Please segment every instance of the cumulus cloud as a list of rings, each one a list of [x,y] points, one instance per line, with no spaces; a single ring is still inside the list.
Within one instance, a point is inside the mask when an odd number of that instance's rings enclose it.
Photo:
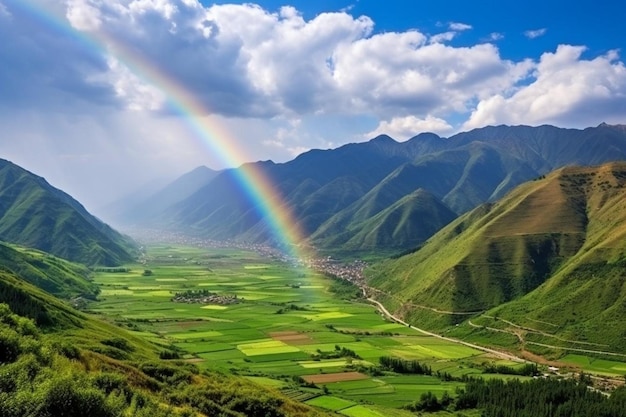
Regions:
[[[583,127],[596,123],[600,120],[623,122],[623,116],[626,112],[626,69],[616,50],[590,60],[581,59],[581,55],[586,48],[578,46],[560,45],[554,53],[543,53],[535,69],[532,82],[520,88],[512,94],[496,94],[479,102],[464,127],[469,128],[479,127],[489,124],[540,124],[549,123],[559,125]]]
[[[429,115],[425,118],[421,119],[415,116],[395,117],[388,121],[382,121],[375,130],[364,135],[364,138],[371,138],[383,134],[390,136],[398,140],[406,140],[420,133],[429,132],[440,134],[450,133],[454,128],[443,119],[434,117]]]
[[[543,36],[547,32],[547,28],[539,28],[541,29],[532,30],[528,30],[524,32],[525,36],[530,39],[534,39]]]
[[[0,43],[0,115],[5,139],[0,139],[0,151],[19,153],[9,138],[20,137],[24,153],[48,140],[56,147],[77,150],[64,152],[68,173],[87,168],[89,158],[119,159],[121,167],[143,154],[162,162],[151,166],[176,167],[202,154],[210,167],[222,168],[209,152],[192,152],[184,142],[189,133],[175,127],[183,120],[173,111],[186,93],[197,102],[195,117],[209,117],[224,125],[231,141],[250,151],[250,158],[285,160],[306,149],[339,145],[383,132],[402,140],[425,130],[445,134],[489,124],[528,124],[551,123],[567,126],[595,125],[602,121],[623,123],[626,99],[626,76],[623,62],[616,51],[583,59],[583,47],[563,45],[536,58],[505,60],[495,43],[504,36],[495,32],[478,44],[458,47],[448,42],[472,26],[458,21],[441,25],[442,33],[431,36],[419,30],[375,32],[373,19],[349,15],[348,10],[320,14],[308,20],[294,7],[285,7],[273,12],[254,4],[202,4],[196,0],[31,0],[53,19],[43,19],[22,6],[23,2],[0,0],[0,39],[10,41]],[[34,121],[15,114],[37,114]],[[97,176],[107,177],[105,163]],[[529,36],[545,34],[543,30],[527,32]]]
[[[456,36],[457,32],[452,31],[448,31],[431,36],[429,40],[430,43],[439,43],[448,42],[450,41]]]
[[[487,117],[485,107],[491,102],[540,93],[550,54],[545,55],[539,64],[529,59],[516,62],[503,59],[497,47],[489,43],[503,38],[502,34],[494,32],[485,43],[467,47],[456,47],[446,44],[460,31],[470,30],[473,26],[460,22],[447,23],[449,31],[429,36],[417,30],[373,34],[374,22],[366,16],[356,18],[345,12],[323,13],[307,21],[296,8],[286,6],[273,13],[255,4],[225,4],[204,6],[196,0],[66,0],[64,16],[73,28],[91,37],[103,50],[90,50],[75,36],[38,25],[27,17],[19,16],[0,26],[0,37],[14,41],[0,45],[0,57],[5,64],[0,71],[0,80],[7,86],[0,101],[44,106],[59,103],[94,101],[126,109],[161,112],[167,109],[168,94],[184,90],[190,92],[206,112],[227,117],[268,119],[286,115],[291,118],[323,114],[356,114],[366,112],[382,121],[413,114],[424,120],[429,116],[439,118],[456,113],[472,113],[472,124]],[[578,54],[569,55],[568,68],[577,68],[584,63]],[[583,83],[593,81],[589,77],[579,81],[590,91],[601,87]],[[544,28],[525,32],[528,37],[542,36]],[[0,7],[0,16],[12,16],[14,10]],[[566,111],[562,106],[553,106],[550,111]],[[564,48],[551,55],[562,58]],[[617,90],[611,86],[606,94],[614,94]],[[616,57],[613,66],[621,63]]]
[[[208,112],[231,117],[251,117],[270,118],[285,114],[297,115],[370,111],[384,119],[399,112],[406,114],[436,115],[446,111],[467,111],[473,100],[513,86],[529,67],[524,62],[514,63],[502,59],[497,49],[488,45],[459,48],[443,45],[461,31],[471,29],[469,24],[454,22],[449,24],[451,31],[429,37],[416,30],[372,35],[374,23],[369,17],[356,18],[344,12],[323,13],[308,21],[295,8],[286,6],[274,14],[254,4],[225,4],[206,7],[193,0],[124,1],[113,0],[104,4],[87,0],[70,0],[67,17],[74,27],[100,37],[114,51],[121,45],[137,54],[131,57],[159,69],[163,77],[174,79],[195,96]],[[119,62],[109,60],[108,79],[115,95],[129,108],[155,109],[164,101],[138,77],[132,78]]]

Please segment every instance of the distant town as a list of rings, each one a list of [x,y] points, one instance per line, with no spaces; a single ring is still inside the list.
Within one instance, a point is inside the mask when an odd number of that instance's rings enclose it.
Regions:
[[[264,257],[284,262],[296,266],[303,267],[331,276],[348,281],[361,288],[365,288],[365,283],[363,271],[367,266],[366,262],[359,260],[346,263],[336,260],[329,256],[317,258],[300,259],[296,258],[277,248],[264,244],[249,243],[233,240],[226,240],[222,241],[190,236],[178,232],[147,229],[137,229],[126,231],[132,236],[139,241],[146,244],[151,243],[161,243],[165,242],[202,248],[234,248],[253,251]]]

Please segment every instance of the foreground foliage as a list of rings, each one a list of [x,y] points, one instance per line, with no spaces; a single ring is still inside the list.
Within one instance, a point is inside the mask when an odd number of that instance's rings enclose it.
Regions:
[[[139,362],[121,362],[97,353],[80,350],[54,334],[42,334],[33,320],[14,314],[6,304],[0,304],[0,417],[35,416],[71,417],[75,416],[110,417],[117,416],[152,417],[204,415],[232,417],[249,416],[278,417],[292,415],[318,415],[314,410],[291,401],[276,392],[262,389],[246,381],[225,375],[202,373],[193,365],[182,362],[162,362],[146,360]],[[132,349],[127,340],[121,337],[109,342],[128,349]]]

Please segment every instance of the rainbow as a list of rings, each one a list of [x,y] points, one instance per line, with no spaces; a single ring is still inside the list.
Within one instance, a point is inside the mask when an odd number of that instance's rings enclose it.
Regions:
[[[254,203],[256,208],[271,230],[275,242],[292,258],[303,259],[309,256],[304,247],[298,245],[304,238],[292,213],[275,189],[271,182],[257,164],[247,163],[249,159],[228,131],[216,121],[207,116],[211,112],[196,97],[175,79],[133,50],[108,34],[101,32],[91,32],[87,33],[77,30],[71,26],[64,16],[59,16],[53,12],[33,3],[29,0],[4,0],[5,4],[27,13],[41,23],[64,35],[70,36],[79,42],[88,50],[113,57],[124,65],[143,81],[157,88],[165,95],[170,108],[176,112],[185,123],[193,137],[214,154],[228,167],[239,167],[233,170],[236,180]]]

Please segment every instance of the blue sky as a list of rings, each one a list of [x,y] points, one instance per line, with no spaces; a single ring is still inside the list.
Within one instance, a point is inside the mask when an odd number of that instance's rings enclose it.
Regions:
[[[454,44],[465,46],[488,40],[493,33],[501,34],[503,38],[497,41],[503,57],[510,59],[520,59],[532,56],[539,57],[543,52],[554,49],[560,44],[587,45],[589,55],[606,53],[610,49],[626,49],[626,27],[623,22],[626,11],[626,7],[622,2],[611,0],[592,1],[588,0],[546,0],[510,1],[484,0],[475,1],[457,0],[430,1],[416,0],[400,0],[382,1],[378,0],[340,1],[331,0],[317,1],[302,0],[286,2],[273,0],[257,2],[269,10],[276,11],[286,4],[294,6],[309,20],[321,13],[347,10],[355,16],[366,15],[374,19],[376,32],[418,30],[437,34],[448,22],[462,22],[472,26],[472,30],[455,40]],[[545,34],[534,39],[529,39],[524,32],[545,29]],[[202,1],[206,6],[215,3],[248,3],[244,2],[216,2]]]
[[[270,159],[282,163],[312,148],[332,148],[385,133],[401,141],[428,130],[447,138],[457,132],[494,124],[550,124],[578,129],[602,123],[626,123],[626,26],[622,21],[626,6],[616,1],[411,1],[406,0],[213,2],[193,0],[0,0],[0,130],[0,155],[38,173],[87,204],[94,209],[157,178],[163,183],[202,164],[219,169],[243,162]],[[193,96],[203,110],[193,115],[222,132],[222,139],[241,149],[237,161],[227,161],[188,128],[189,122],[172,108],[172,91],[126,57],[130,54]]]

